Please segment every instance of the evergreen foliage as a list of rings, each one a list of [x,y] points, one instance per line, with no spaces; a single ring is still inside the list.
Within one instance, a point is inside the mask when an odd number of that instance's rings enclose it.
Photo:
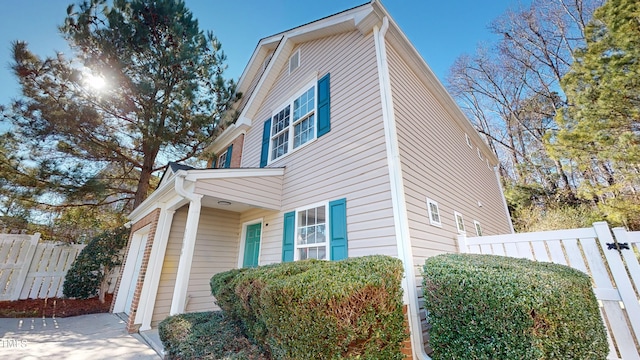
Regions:
[[[586,45],[574,52],[575,59],[570,70],[563,79],[562,85],[570,104],[558,114],[558,121],[561,128],[552,142],[556,156],[567,158],[570,162],[583,176],[579,191],[580,197],[594,201],[610,222],[634,228],[640,228],[640,128],[640,26],[638,20],[640,16],[640,2],[633,0],[610,0],[594,12],[594,17],[586,29]]]
[[[40,210],[80,206],[100,206],[106,211],[128,212],[144,200],[158,180],[154,175],[165,169],[167,161],[193,161],[229,119],[223,119],[223,114],[237,97],[234,83],[223,78],[225,57],[220,44],[211,32],[204,33],[183,0],[82,0],[76,5],[69,6],[64,24],[58,28],[73,50],[70,56],[63,54],[42,58],[30,51],[26,43],[17,41],[12,44],[12,69],[19,82],[22,96],[9,105],[0,107],[3,119],[11,122],[13,131],[23,144],[21,152],[27,158],[8,169],[7,178],[15,188],[23,186],[31,190],[23,196]],[[105,82],[102,88],[93,87],[97,78]]]
[[[258,347],[250,342],[243,334],[238,324],[219,311],[217,312],[208,312],[188,313],[167,317],[158,325],[159,335],[165,350],[165,359],[215,359],[238,360],[264,360],[269,359],[260,352]]]
[[[116,266],[121,265],[121,250],[126,246],[129,235],[129,229],[121,227],[114,230],[104,232],[90,240],[86,247],[82,250],[66,274],[63,286],[63,293],[65,297],[73,298],[86,299],[98,295],[103,303],[104,297],[109,286],[107,279]]]
[[[402,308],[402,293],[401,284],[403,268],[400,260],[386,256],[368,256],[329,262],[325,261],[309,260],[270,265],[249,269],[233,270],[215,275],[210,281],[212,292],[219,305],[231,319],[239,321],[248,337],[267,350],[273,359],[402,359],[401,344],[407,337]]]
[[[446,254],[427,259],[423,268],[423,288],[428,319],[431,326],[429,342],[434,351],[433,359],[582,359],[605,360],[609,350],[606,333],[589,277],[580,271],[562,265],[491,255],[457,254]]]

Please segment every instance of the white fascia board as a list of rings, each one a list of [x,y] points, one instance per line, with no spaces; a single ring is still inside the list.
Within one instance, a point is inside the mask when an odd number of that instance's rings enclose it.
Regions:
[[[228,145],[232,141],[238,136],[246,133],[250,126],[249,125],[246,118],[241,118],[235,123],[233,123],[218,136],[216,138],[212,144],[208,146],[206,150],[216,154]]]
[[[237,89],[242,92],[246,91],[251,82],[251,78],[257,73],[257,70],[263,63],[269,48],[275,48],[282,38],[282,35],[274,35],[260,40],[238,81]],[[268,49],[263,52],[260,51],[266,49]]]
[[[172,178],[169,180],[164,182],[146,199],[127,216],[130,221],[134,223],[138,221],[145,216],[151,211],[158,207],[162,207],[160,203],[173,196],[175,192],[174,186],[175,178],[174,174],[172,174]]]
[[[361,6],[345,12],[330,16],[324,19],[318,20],[313,22],[270,37],[268,43],[273,44],[277,38],[279,43],[267,67],[255,88],[252,92],[241,113],[239,118],[253,119],[257,110],[253,108],[259,105],[264,94],[261,89],[270,87],[276,80],[278,75],[287,62],[282,60],[288,58],[296,44],[312,40],[321,37],[352,30],[358,29],[357,25],[369,15],[372,11],[371,6]],[[247,68],[251,68],[255,65],[251,63],[260,60],[259,57],[253,58]],[[255,53],[259,53],[259,47],[264,46],[261,41]],[[247,77],[246,81],[252,80]]]
[[[195,170],[187,170],[185,180],[194,182],[201,179],[212,179],[235,178],[257,177],[270,176],[280,176],[284,175],[285,168],[243,168],[239,169],[217,169]]]
[[[268,74],[272,73],[272,69],[276,59],[282,51],[284,41],[283,37],[275,51],[273,56],[266,69],[262,75],[258,83],[252,92],[241,113],[240,118],[252,119],[253,114],[249,115],[249,109],[251,109],[259,91],[262,87],[268,77]]]

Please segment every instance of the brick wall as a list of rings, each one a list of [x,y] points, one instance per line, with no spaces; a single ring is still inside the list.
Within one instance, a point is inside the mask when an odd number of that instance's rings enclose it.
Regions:
[[[217,159],[229,146],[229,145],[233,145],[232,155],[230,163],[230,168],[240,168],[241,166],[242,153],[243,149],[244,138],[244,134],[241,134],[233,140],[230,144],[225,146],[219,153],[214,155],[214,157],[208,160],[207,165],[208,168],[212,168],[214,163]],[[221,164],[216,164],[217,169]]]
[[[136,314],[141,292],[143,281],[144,280],[157,228],[161,209],[157,208],[136,223],[132,225],[130,234],[121,271],[116,284],[116,289],[114,295],[114,299],[118,296],[118,292],[120,285],[122,274],[122,272],[126,266],[126,262],[130,249],[133,236],[137,231],[150,224],[150,229],[148,234],[140,269],[138,277],[136,281],[136,285],[131,307],[136,310],[129,311],[129,316],[126,328],[128,332],[136,332],[138,329],[140,324],[134,324]],[[113,307],[116,301],[113,301],[111,307],[111,312],[113,312]]]
[[[410,332],[408,314],[408,305],[403,305],[404,323],[407,338],[403,341],[401,351],[405,356],[405,359],[413,359],[413,355],[412,344],[410,336]]]
[[[230,168],[240,168],[241,164],[242,154],[244,139],[244,134],[240,134],[232,143],[233,145],[232,155],[230,164]]]

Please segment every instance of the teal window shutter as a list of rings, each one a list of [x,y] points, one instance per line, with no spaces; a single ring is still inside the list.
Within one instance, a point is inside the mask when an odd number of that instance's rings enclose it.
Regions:
[[[260,162],[260,167],[262,168],[266,166],[268,161],[269,151],[270,134],[271,126],[271,117],[264,122],[262,142],[262,148]]]
[[[229,168],[230,166],[232,154],[233,144],[232,144],[228,147],[227,152],[227,154],[224,166],[224,168]]]
[[[282,262],[288,262],[293,261],[294,257],[294,250],[295,228],[295,212],[284,213],[284,228],[283,235],[282,258]]]
[[[318,89],[317,132],[317,137],[320,137],[325,134],[329,132],[331,128],[330,123],[330,74],[328,73],[319,80],[317,85]]]
[[[346,206],[346,198],[345,198],[329,202],[330,235],[330,260],[340,260],[348,257],[347,231]]]

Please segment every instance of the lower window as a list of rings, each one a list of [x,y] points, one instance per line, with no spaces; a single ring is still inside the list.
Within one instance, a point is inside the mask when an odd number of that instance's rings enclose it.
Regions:
[[[326,234],[327,216],[327,207],[323,205],[318,207],[297,211],[296,216],[296,231],[295,252],[296,256],[295,260],[314,259],[318,259],[323,260],[327,259],[327,238]]]

